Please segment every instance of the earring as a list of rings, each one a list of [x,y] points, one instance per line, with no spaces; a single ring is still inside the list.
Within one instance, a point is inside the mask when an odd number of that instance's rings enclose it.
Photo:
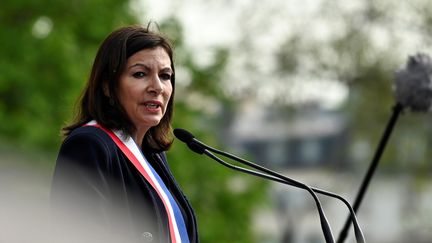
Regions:
[[[110,96],[109,100],[109,104],[112,106],[114,106],[114,101]]]

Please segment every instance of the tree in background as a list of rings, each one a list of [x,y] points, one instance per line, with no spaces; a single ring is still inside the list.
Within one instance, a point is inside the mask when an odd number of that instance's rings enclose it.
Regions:
[[[132,23],[135,18],[128,13],[128,6],[126,1],[63,1],[45,1],[32,0],[28,1],[7,1],[3,3],[0,12],[1,37],[0,41],[2,57],[0,61],[0,98],[0,132],[3,138],[19,146],[52,151],[56,150],[60,141],[59,129],[72,114],[72,106],[88,75],[96,48],[106,34],[116,27],[123,24]]]
[[[61,142],[60,127],[71,119],[75,102],[88,76],[96,50],[103,38],[114,29],[125,24],[137,23],[137,18],[133,15],[128,0],[93,0],[79,1],[51,0],[18,0],[2,2],[0,10],[0,52],[2,56],[0,60],[0,122],[0,138],[4,147],[16,147],[18,151],[47,153],[49,160],[46,168],[52,168],[57,150]],[[202,242],[253,242],[254,237],[251,227],[252,214],[254,207],[263,197],[263,185],[260,181],[241,176],[236,176],[217,165],[209,165],[207,160],[193,154],[182,144],[175,143],[172,150],[168,154],[173,171],[196,210],[197,214]],[[188,73],[185,77],[178,76],[179,83],[186,80],[191,83],[187,86],[178,85],[177,94],[178,103],[175,110],[175,127],[193,128],[192,130],[207,140],[217,144],[214,129],[219,128],[225,120],[219,115],[228,110],[225,106],[230,101],[216,88],[227,58],[227,50],[218,50],[213,63],[205,68],[198,65],[191,59],[190,52],[183,46],[181,25],[173,18],[159,24],[162,32],[166,32],[175,43],[177,69],[179,73]],[[202,107],[192,107],[201,102],[211,102],[215,108],[212,113],[205,113]]]
[[[330,26],[332,36],[323,42],[316,42],[314,46],[306,41],[304,53],[313,56],[317,74],[330,74],[333,79],[342,83],[348,87],[350,94],[341,109],[350,116],[353,140],[351,145],[353,150],[363,147],[363,154],[356,162],[368,164],[390,116],[392,108],[395,104],[392,87],[394,78],[394,72],[406,63],[409,55],[430,51],[431,37],[428,31],[429,17],[432,10],[432,6],[429,1],[416,1],[397,4],[395,2],[382,0],[383,1],[368,1],[349,7],[345,7],[343,2],[330,2],[323,3],[319,17],[325,19]],[[407,111],[401,118],[383,157],[381,166],[387,171],[409,171],[413,172],[422,171],[421,175],[430,168],[429,158],[432,154],[425,148],[431,145],[427,134],[432,132],[429,124],[430,114],[413,114]]]

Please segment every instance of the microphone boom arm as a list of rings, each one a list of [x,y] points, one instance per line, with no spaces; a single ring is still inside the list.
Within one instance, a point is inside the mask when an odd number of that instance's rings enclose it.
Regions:
[[[336,194],[319,189],[310,187],[303,183],[289,178],[271,170],[226,152],[221,151],[211,147],[199,141],[189,132],[183,129],[176,128],[174,130],[174,134],[179,140],[183,142],[193,151],[199,154],[204,154],[221,164],[229,168],[252,175],[268,179],[285,184],[293,186],[307,190],[312,195],[317,207],[319,213],[322,230],[327,243],[334,243],[334,239],[331,230],[330,226],[326,218],[320,202],[315,192],[341,200],[348,208],[350,212],[349,218],[353,221],[354,229],[357,242],[365,243],[364,237],[356,218],[355,211],[348,202],[342,197]],[[211,153],[213,152],[255,169],[258,171],[248,169],[228,163]]]
[[[235,170],[260,177],[265,178],[286,184],[291,185],[305,189],[310,192],[314,199],[318,209],[320,219],[323,232],[325,238],[327,243],[334,243],[334,239],[330,227],[318,198],[311,188],[304,184],[295,181],[288,178],[287,177],[288,181],[269,175],[261,173],[256,171],[250,170],[237,166],[228,163],[222,160],[216,156],[206,149],[205,148],[204,154],[215,160],[221,164]]]
[[[346,199],[339,195],[320,189],[308,186],[293,179],[289,178],[269,169],[241,158],[229,153],[215,149],[215,148],[208,146],[196,139],[193,139],[193,142],[197,143],[202,146],[206,148],[203,153],[215,160],[221,164],[227,167],[235,170],[271,180],[308,190],[308,188],[317,193],[336,198],[342,201],[348,208],[350,212],[350,217],[353,222],[355,235],[357,242],[361,243],[365,243],[365,240],[354,211],[350,204]],[[210,152],[209,151],[216,153],[251,167],[264,172],[268,174],[266,174],[244,168],[230,164],[222,160]]]

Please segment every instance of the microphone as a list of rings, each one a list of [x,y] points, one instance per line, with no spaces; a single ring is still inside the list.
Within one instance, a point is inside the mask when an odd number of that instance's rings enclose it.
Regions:
[[[398,69],[395,73],[393,89],[395,98],[398,104],[400,104],[403,108],[407,108],[414,112],[428,112],[432,110],[432,58],[428,55],[424,53],[419,53],[409,57],[407,62],[404,67]]]
[[[363,234],[359,225],[354,211],[348,201],[336,194],[319,189],[310,187],[300,182],[289,178],[271,170],[238,157],[229,153],[224,152],[211,147],[197,140],[192,134],[185,130],[176,128],[178,129],[174,129],[174,135],[183,142],[193,151],[199,154],[205,154],[223,165],[229,168],[242,172],[260,177],[281,183],[304,189],[310,192],[314,199],[320,216],[321,224],[324,236],[325,236],[326,242],[334,242],[330,227],[324,213],[318,198],[314,192],[339,199],[348,207],[354,227],[357,242],[365,243],[365,240]],[[233,165],[224,161],[213,154],[210,151],[221,155],[263,172],[263,173],[256,171]]]
[[[197,140],[195,138],[191,133],[183,129],[181,129],[176,128],[173,132],[176,137],[181,141],[185,143],[191,150],[199,154],[203,154],[205,150],[205,146]]]
[[[408,109],[413,112],[427,112],[432,111],[432,58],[428,55],[424,53],[419,53],[409,57],[404,67],[401,68],[394,73],[394,83],[393,85],[394,95],[396,102],[393,108],[393,112],[390,117],[380,140],[378,144],[374,155],[360,186],[353,204],[354,211],[357,212],[363,199],[370,182],[375,172],[383,152],[401,113],[406,109]],[[350,225],[350,220],[347,219],[344,226],[339,235],[337,243],[343,243],[347,235]]]

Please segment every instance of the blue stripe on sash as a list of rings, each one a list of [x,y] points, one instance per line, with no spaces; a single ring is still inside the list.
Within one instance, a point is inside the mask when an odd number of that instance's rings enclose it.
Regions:
[[[158,183],[161,187],[162,189],[168,197],[173,208],[175,219],[176,217],[177,226],[180,234],[181,240],[182,243],[188,243],[190,242],[188,236],[184,219],[177,202],[176,202],[171,193],[167,188],[165,184],[158,174],[153,168],[146,158],[145,161],[148,165],[156,179]]]

